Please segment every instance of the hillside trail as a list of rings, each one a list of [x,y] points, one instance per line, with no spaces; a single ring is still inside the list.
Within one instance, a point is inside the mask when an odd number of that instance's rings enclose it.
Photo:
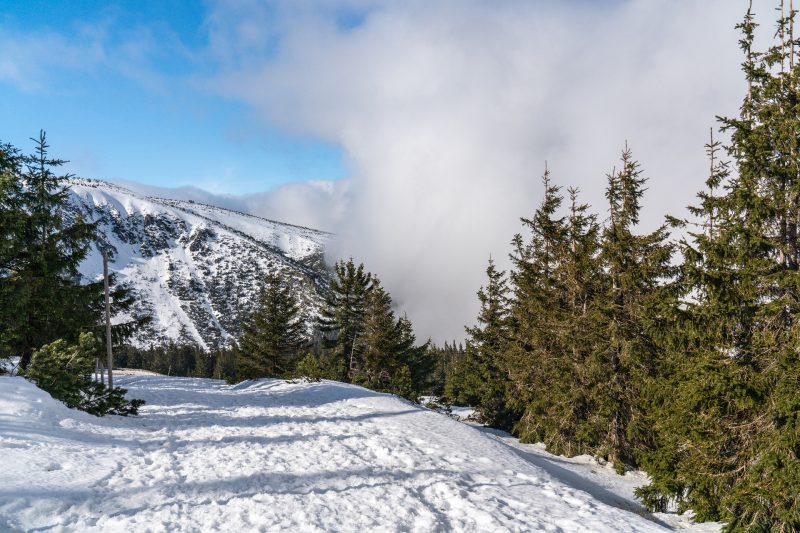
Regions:
[[[11,467],[0,484],[0,529],[33,531],[625,531],[666,531],[666,524],[597,483],[554,462],[531,457],[480,430],[389,395],[335,382],[301,383],[267,380],[231,386],[216,380],[128,374],[117,379],[130,396],[147,400],[140,417],[94,417],[67,409],[19,378],[0,378],[0,450]]]

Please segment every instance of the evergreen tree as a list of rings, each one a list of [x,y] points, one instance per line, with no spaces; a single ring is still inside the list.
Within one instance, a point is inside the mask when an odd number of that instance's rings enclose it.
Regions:
[[[251,379],[268,376],[286,376],[292,372],[302,354],[303,347],[307,345],[306,328],[297,299],[288,280],[277,271],[267,274],[261,297],[260,306],[249,318],[243,328],[243,333],[236,347],[236,375],[238,380]]]
[[[800,177],[798,84],[797,43],[792,33],[795,11],[778,20],[777,43],[765,52],[753,51],[756,24],[750,10],[739,27],[743,35],[740,43],[745,55],[743,67],[749,88],[738,118],[720,119],[732,138],[727,150],[736,168],[733,174],[714,159],[719,144],[710,142],[712,161],[708,192],[700,195],[700,204],[691,211],[703,220],[703,231],[694,232],[681,246],[685,260],[681,274],[686,320],[678,333],[685,348],[675,368],[672,409],[664,409],[661,433],[668,436],[648,464],[653,483],[640,493],[652,508],[661,508],[676,500],[679,509],[692,508],[700,519],[726,520],[728,530],[791,531],[800,528],[800,359],[800,272],[800,238],[796,227],[800,219]]]
[[[20,367],[25,368],[34,350],[55,339],[77,340],[77,335],[89,325],[93,325],[100,315],[92,307],[102,301],[102,281],[81,285],[78,266],[88,253],[90,244],[98,240],[95,224],[85,222],[80,217],[70,222],[65,219],[64,212],[68,191],[62,183],[68,176],[57,176],[53,170],[66,162],[49,157],[45,135],[42,131],[36,142],[34,154],[24,158],[25,169],[22,175],[25,186],[23,196],[26,218],[22,238],[26,245],[24,265],[15,275],[15,280],[25,287],[25,313],[22,326],[18,332],[18,347],[22,356]]]
[[[553,351],[548,359],[550,364],[548,376],[552,380],[550,389],[543,407],[543,439],[551,449],[569,455],[597,451],[599,433],[590,421],[596,408],[590,390],[593,377],[587,364],[596,340],[591,317],[604,286],[604,274],[599,255],[599,226],[595,215],[588,214],[588,205],[578,203],[579,190],[572,188],[568,192],[570,201],[569,213],[565,221],[565,240],[559,248],[560,256],[557,273],[559,294],[558,305],[553,311],[553,329],[551,333],[557,340],[554,345],[558,352]]]
[[[351,364],[352,378],[353,382],[366,384],[370,388],[381,390],[386,389],[398,365],[397,357],[399,349],[400,339],[392,304],[391,298],[381,285],[379,280],[373,276],[371,289],[365,301],[365,310],[363,322],[363,332],[359,337],[357,341],[360,357],[354,357]]]
[[[356,266],[352,258],[345,262],[340,260],[334,267],[334,275],[324,304],[321,310],[318,326],[323,338],[323,366],[327,367],[327,376],[333,379],[344,380],[352,377],[357,371],[358,362],[364,359],[360,349],[365,344],[359,342],[359,337],[363,335],[367,301],[368,296],[372,289],[372,275],[364,269],[363,263]]]
[[[381,285],[379,280],[373,275],[371,288],[367,296],[364,318],[364,330],[357,343],[360,347],[356,352],[362,354],[362,359],[354,361],[353,380],[375,390],[384,390],[415,400],[427,381],[431,366],[427,353],[427,345],[417,346],[412,324],[405,316],[396,320],[391,297]]]
[[[8,144],[0,146],[0,229],[3,238],[0,247],[0,348],[5,354],[21,355],[20,368],[26,369],[33,351],[58,338],[75,343],[80,333],[94,330],[98,338],[102,338],[101,317],[105,309],[102,280],[84,284],[77,267],[88,253],[91,244],[100,241],[95,224],[87,223],[68,208],[68,191],[64,182],[70,175],[57,176],[54,171],[65,161],[49,158],[45,134],[41,132],[33,155],[24,156]],[[112,311],[116,313],[128,311],[133,303],[129,290],[116,284],[113,274],[111,280]],[[128,322],[113,326],[113,340],[119,345],[143,320],[138,317]]]
[[[92,376],[95,366],[96,340],[90,333],[82,333],[77,345],[70,346],[63,340],[58,340],[35,351],[25,376],[57,399],[65,403],[68,407],[83,410],[95,415],[115,414],[124,416],[138,414],[138,408],[145,402],[141,400],[126,401],[125,396],[126,390],[118,387],[109,390],[104,384],[93,380]]]
[[[435,381],[433,394],[442,395],[445,402],[466,405],[471,404],[461,400],[461,392],[464,381],[463,372],[466,356],[463,344],[457,345],[455,340],[452,345],[446,341],[442,347],[431,346],[430,351],[435,361],[435,367],[434,371]]]
[[[573,453],[571,438],[564,435],[560,428],[565,417],[554,412],[568,395],[564,392],[575,386],[570,365],[564,358],[566,352],[562,343],[564,337],[556,334],[563,323],[566,304],[566,289],[563,282],[562,264],[569,237],[565,217],[558,214],[563,202],[559,187],[552,184],[547,168],[543,177],[544,195],[542,202],[532,218],[521,220],[530,232],[530,240],[526,243],[520,233],[512,241],[514,252],[511,257],[514,268],[509,275],[514,297],[511,305],[509,339],[504,357],[505,368],[512,384],[509,407],[523,413],[513,429],[522,440],[528,442],[544,442],[553,453]]]
[[[472,404],[477,408],[482,422],[495,427],[510,428],[517,418],[517,413],[508,407],[510,396],[510,382],[505,371],[502,360],[509,334],[509,297],[504,272],[498,271],[490,257],[486,273],[488,283],[477,292],[481,306],[477,320],[478,325],[466,329],[468,336],[466,351],[467,371],[476,374],[465,381],[466,394],[474,399]]]
[[[22,164],[22,157],[17,149],[8,144],[0,145],[0,358],[14,352],[13,346],[18,342],[17,332],[22,328],[25,298],[24,286],[13,280],[21,267],[23,245],[22,232],[25,218],[22,208],[22,184],[21,180]]]
[[[434,356],[430,350],[430,340],[421,345],[417,345],[416,339],[411,321],[404,315],[398,319],[397,324],[399,343],[398,347],[399,353],[398,357],[401,364],[401,373],[404,373],[402,366],[408,367],[410,387],[406,387],[406,392],[400,392],[401,384],[405,378],[395,377],[392,386],[392,391],[409,399],[416,401],[418,396],[429,391],[433,385],[432,379],[436,362]]]
[[[667,241],[668,233],[665,225],[650,234],[638,235],[633,232],[639,221],[640,204],[646,180],[627,146],[622,153],[620,171],[609,174],[606,195],[609,202],[610,220],[602,235],[600,255],[601,265],[606,279],[593,314],[593,349],[586,363],[593,406],[592,418],[599,438],[596,449],[611,460],[620,471],[624,464],[636,465],[642,454],[654,446],[648,407],[649,401],[648,389],[656,378],[665,351],[658,341],[658,330],[665,327],[663,310],[671,307],[669,287],[666,283],[673,275],[671,263],[672,247]]]

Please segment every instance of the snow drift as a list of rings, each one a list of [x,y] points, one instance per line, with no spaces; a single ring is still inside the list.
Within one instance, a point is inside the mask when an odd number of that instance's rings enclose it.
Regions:
[[[266,380],[230,386],[220,381],[135,374],[117,378],[130,395],[148,401],[139,418],[97,418],[66,408],[22,378],[0,377],[0,449],[4,463],[0,493],[0,530],[109,531],[376,531],[664,531],[663,523],[616,506],[615,500],[593,484],[534,463],[489,434],[392,396],[334,382],[300,383]]]

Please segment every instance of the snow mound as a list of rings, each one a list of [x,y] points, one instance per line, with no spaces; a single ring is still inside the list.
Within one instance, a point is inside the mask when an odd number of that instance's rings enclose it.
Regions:
[[[396,398],[336,382],[304,383],[264,380],[229,386],[220,381],[150,375],[127,375],[117,378],[130,396],[147,400],[139,418],[96,418],[68,409],[21,378],[0,378],[0,451],[4,458],[3,482],[0,486],[0,530],[110,531],[524,531],[664,531],[664,524],[591,494],[590,485],[566,482],[485,432]]]

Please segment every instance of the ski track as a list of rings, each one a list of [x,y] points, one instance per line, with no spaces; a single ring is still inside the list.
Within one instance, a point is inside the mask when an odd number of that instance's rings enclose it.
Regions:
[[[525,458],[509,446],[479,430],[391,396],[336,382],[304,383],[264,380],[231,386],[213,380],[144,375],[119,375],[114,381],[129,390],[129,396],[147,400],[140,417],[94,417],[62,406],[21,378],[0,378],[0,449],[5,467],[0,479],[0,531],[232,531],[665,531],[663,524],[571,486]]]

